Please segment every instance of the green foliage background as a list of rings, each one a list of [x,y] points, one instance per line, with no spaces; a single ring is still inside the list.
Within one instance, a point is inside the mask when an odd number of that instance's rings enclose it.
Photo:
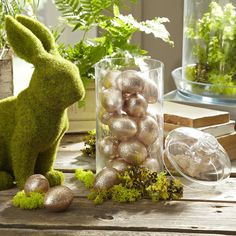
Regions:
[[[4,48],[7,47],[6,37],[5,24],[5,17],[6,15],[10,15],[14,17],[18,14],[25,14],[30,13],[34,15],[39,3],[39,0],[1,0],[0,3],[0,48]]]
[[[186,78],[189,80],[202,83],[208,83],[212,84],[212,91],[217,94],[236,95],[236,84],[236,9],[234,5],[230,3],[224,5],[223,7],[216,2],[212,2],[209,6],[209,11],[204,14],[199,20],[188,27],[186,32],[187,38],[191,40],[195,46],[193,48],[193,52],[192,52],[196,59],[196,66],[188,66],[186,69]]]
[[[139,57],[145,56],[147,52],[141,49],[139,45],[131,44],[131,40],[135,32],[139,31],[144,32],[147,34],[152,34],[156,37],[161,39],[173,45],[173,42],[170,40],[168,32],[163,23],[170,21],[166,18],[157,18],[150,20],[139,22],[130,14],[125,16],[120,13],[120,8],[129,8],[125,5],[124,0],[55,0],[55,3],[58,9],[62,14],[62,18],[66,25],[72,27],[73,31],[78,30],[82,30],[84,33],[83,39],[79,40],[77,44],[73,46],[59,45],[60,53],[67,59],[78,65],[83,82],[87,85],[87,81],[94,78],[94,64],[107,56],[114,57]],[[99,36],[92,39],[86,39],[87,32],[94,27],[97,27]],[[130,4],[136,3],[136,0],[130,0]]]

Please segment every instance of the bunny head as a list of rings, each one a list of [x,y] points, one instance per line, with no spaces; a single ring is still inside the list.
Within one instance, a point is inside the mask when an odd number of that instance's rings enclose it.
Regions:
[[[34,65],[35,69],[27,92],[36,99],[41,104],[53,109],[64,109],[84,97],[85,91],[80,76],[78,68],[72,63],[62,58],[59,54],[57,50],[54,38],[50,31],[45,26],[33,19],[25,16],[20,15],[15,19],[10,16],[7,16],[5,22],[8,41],[16,54],[21,58]]]

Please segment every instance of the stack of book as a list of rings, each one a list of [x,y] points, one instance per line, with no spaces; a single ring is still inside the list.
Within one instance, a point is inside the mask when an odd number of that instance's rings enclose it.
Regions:
[[[200,108],[171,102],[164,102],[164,132],[165,138],[168,134],[168,133],[176,128],[185,126],[186,127],[192,127],[211,134],[216,137],[219,142],[224,148],[227,152],[231,160],[236,160],[236,140],[235,121],[230,120],[230,114],[227,112],[213,110],[204,108]]]

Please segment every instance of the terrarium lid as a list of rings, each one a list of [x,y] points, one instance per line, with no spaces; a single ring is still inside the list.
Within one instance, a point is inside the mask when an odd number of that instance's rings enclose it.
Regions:
[[[231,163],[229,157],[227,153],[224,149],[219,143],[215,137],[210,134],[201,131],[197,129],[185,127],[181,127],[174,130],[169,133],[165,141],[165,154],[163,160],[165,166],[170,175],[174,177],[183,177],[183,184],[186,185],[198,184],[203,185],[215,185],[221,182],[226,179],[230,176],[231,168]]]

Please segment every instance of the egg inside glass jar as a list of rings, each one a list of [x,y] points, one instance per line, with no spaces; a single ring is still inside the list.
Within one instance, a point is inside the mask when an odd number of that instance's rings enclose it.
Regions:
[[[102,165],[97,169],[98,173],[104,166],[109,169],[102,172],[99,178],[103,178],[103,174],[114,173],[114,169],[118,171],[123,171],[129,166],[143,166],[147,168],[151,171],[160,172],[162,168],[161,162],[163,149],[159,147],[162,145],[162,108],[160,87],[163,84],[157,80],[163,75],[159,75],[159,71],[154,71],[159,64],[151,60],[143,67],[137,64],[132,59],[130,64],[128,59],[125,63],[118,60],[118,63],[114,65],[111,58],[106,65],[107,72],[102,78],[101,86],[98,90],[98,104],[101,110],[99,118],[98,129],[102,130],[102,124],[107,125],[109,132],[105,133],[98,131],[98,143],[102,144],[103,149],[99,151],[97,164],[101,160]],[[112,143],[103,142],[114,139],[117,140],[115,147]],[[109,69],[111,64],[114,69]]]

